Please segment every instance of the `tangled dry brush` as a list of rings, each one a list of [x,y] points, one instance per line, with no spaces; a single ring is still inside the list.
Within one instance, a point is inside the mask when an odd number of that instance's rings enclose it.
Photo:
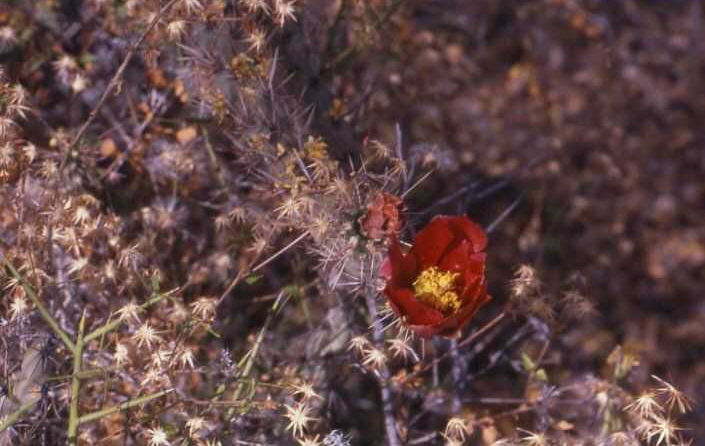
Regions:
[[[434,210],[416,207],[413,197],[432,178],[443,178],[454,158],[427,146],[406,147],[400,130],[390,142],[358,138],[353,117],[363,111],[369,90],[345,105],[331,94],[335,68],[352,53],[372,52],[387,44],[383,30],[405,3],[398,0],[308,2],[290,0],[48,1],[10,1],[0,7],[0,53],[6,64],[0,84],[0,377],[0,444],[233,445],[494,444],[687,445],[677,418],[692,408],[690,399],[667,381],[654,376],[651,389],[630,388],[627,378],[639,359],[618,347],[594,373],[573,373],[561,366],[551,341],[565,325],[594,315],[594,308],[578,287],[549,292],[534,267],[517,264],[515,281],[491,292],[494,296],[457,338],[418,338],[388,306],[379,274],[391,234],[408,241]],[[457,196],[438,197],[451,205]]]

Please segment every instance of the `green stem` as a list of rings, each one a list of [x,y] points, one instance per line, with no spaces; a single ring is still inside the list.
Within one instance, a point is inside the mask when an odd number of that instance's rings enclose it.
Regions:
[[[117,366],[110,366],[104,367],[91,369],[87,370],[83,370],[78,374],[79,380],[84,380],[93,378],[108,374],[119,369]],[[70,374],[66,375],[61,375],[53,376],[46,378],[46,381],[52,382],[55,381],[64,381],[73,378],[74,374]]]
[[[168,390],[161,391],[157,393],[140,397],[126,401],[118,405],[99,410],[82,416],[78,420],[78,424],[82,424],[99,419],[103,417],[119,411],[125,410],[138,405],[144,404],[150,401],[168,394],[175,389],[166,389]]]
[[[278,294],[276,301],[274,302],[253,346],[241,359],[238,364],[238,367],[242,369],[242,373],[236,380],[241,381],[237,386],[232,395],[232,401],[238,401],[246,384],[243,381],[247,379],[251,372],[257,355],[265,334],[269,327],[273,318],[280,308],[280,304],[283,305],[282,301],[285,295],[283,291]],[[226,418],[228,419],[232,417],[234,412],[234,408],[230,408],[226,413]],[[220,395],[216,395],[215,400]]]
[[[15,411],[10,414],[6,417],[0,420],[0,432],[6,429],[15,423],[22,415],[33,407],[39,400],[38,398],[27,402],[21,406]]]
[[[84,339],[84,343],[87,343],[115,329],[122,324],[123,321],[119,319],[116,319],[105,324],[97,328],[90,333],[86,335]],[[168,292],[156,295],[150,299],[139,306],[140,312],[160,301],[167,296],[173,292],[173,290]]]
[[[34,290],[24,279],[22,275],[13,267],[7,259],[3,256],[4,263],[10,271],[13,276],[21,285],[27,295],[37,308],[41,316],[55,333],[64,343],[70,351],[74,352],[76,347],[75,345],[66,332],[61,329],[58,323],[51,315],[47,309],[43,304]]]
[[[71,396],[69,410],[69,419],[67,433],[69,444],[73,446],[77,444],[77,436],[79,421],[79,407],[80,375],[82,363],[82,357],[84,345],[84,339],[83,337],[85,326],[86,313],[84,309],[79,325],[73,359],[73,373],[71,385]]]

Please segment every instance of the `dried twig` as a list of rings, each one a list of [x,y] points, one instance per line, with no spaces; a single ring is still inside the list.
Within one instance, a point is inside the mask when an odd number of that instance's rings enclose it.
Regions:
[[[118,69],[108,84],[102,95],[84,123],[66,148],[65,153],[59,168],[59,172],[62,172],[71,156],[73,149],[83,136],[89,126],[95,119],[100,110],[109,96],[119,83],[122,75],[137,49],[144,41],[148,35],[161,19],[164,14],[179,0],[170,0],[166,5],[161,8],[135,43],[131,46]]]
[[[378,381],[380,388],[383,414],[384,414],[385,427],[387,438],[387,444],[390,446],[401,446],[401,442],[396,427],[396,421],[392,390],[389,386],[390,373],[386,365],[382,365],[379,369]],[[373,329],[372,334],[375,346],[380,349],[383,348],[384,340],[384,336],[382,324],[378,317],[377,305],[375,301],[374,290],[368,290],[365,294],[366,302],[371,323]]]

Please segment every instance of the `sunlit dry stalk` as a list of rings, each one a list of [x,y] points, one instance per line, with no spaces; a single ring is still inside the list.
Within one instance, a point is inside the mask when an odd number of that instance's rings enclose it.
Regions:
[[[390,374],[386,365],[382,364],[376,369],[379,373],[377,379],[380,389],[385,428],[387,439],[387,444],[391,446],[401,446],[401,442],[397,431],[394,404],[394,397],[393,392],[389,385]],[[382,325],[378,318],[377,306],[373,290],[367,290],[365,297],[370,321],[372,328],[373,341],[378,349],[382,349],[384,342],[384,335]]]

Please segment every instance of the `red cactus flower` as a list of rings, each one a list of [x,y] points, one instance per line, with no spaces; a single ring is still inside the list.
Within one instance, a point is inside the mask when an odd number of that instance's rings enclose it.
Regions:
[[[417,234],[409,252],[404,255],[396,236],[392,236],[388,257],[379,274],[387,281],[384,292],[392,308],[412,330],[424,338],[437,334],[449,337],[455,336],[485,302],[491,300],[487,293],[485,274],[485,248],[488,240],[482,228],[464,216],[437,216]]]

